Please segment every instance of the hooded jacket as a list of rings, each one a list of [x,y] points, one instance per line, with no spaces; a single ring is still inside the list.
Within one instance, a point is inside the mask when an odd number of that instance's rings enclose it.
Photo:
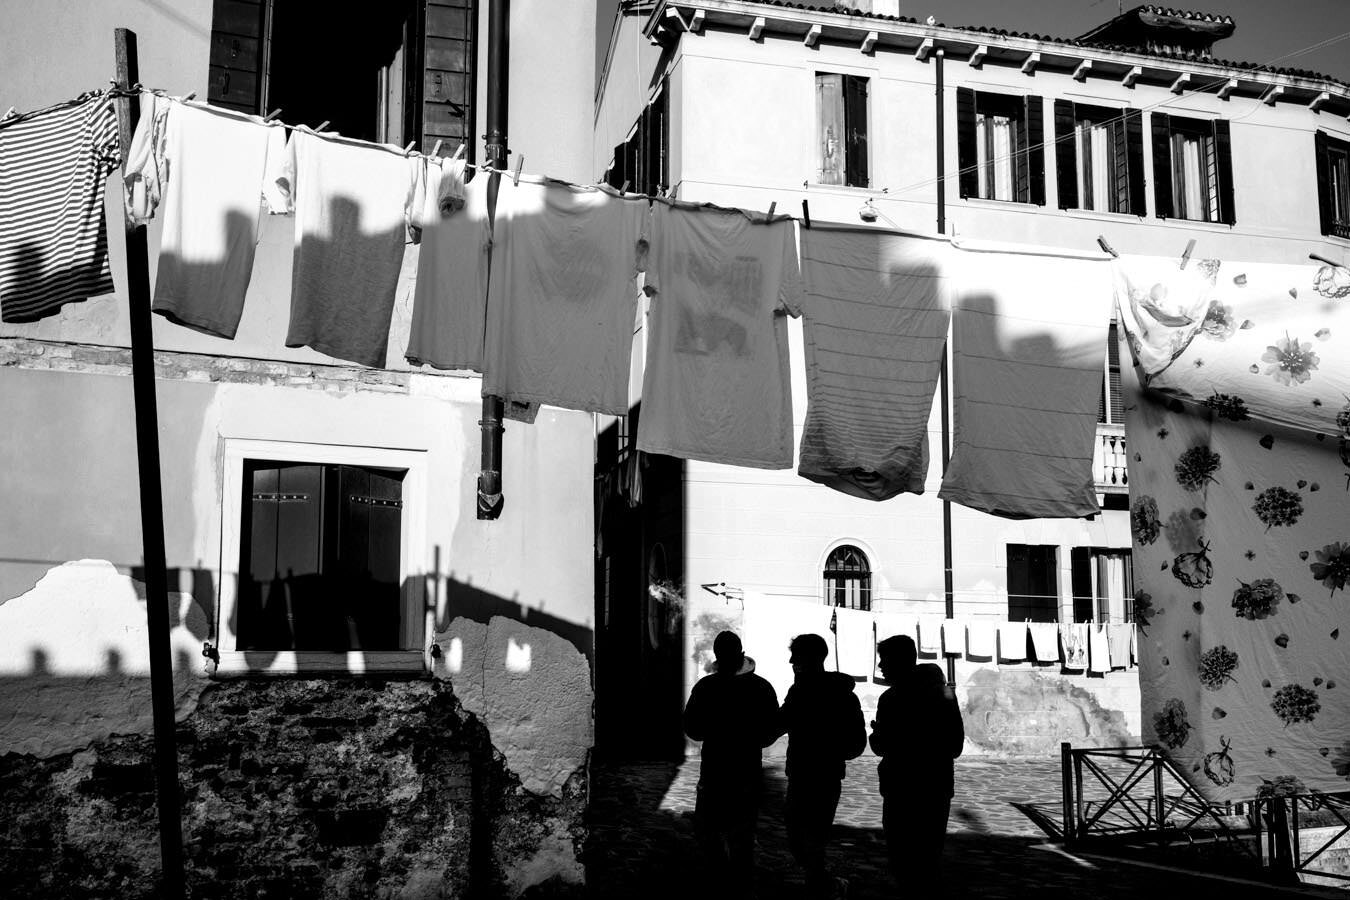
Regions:
[[[844,673],[820,671],[799,674],[789,691],[779,712],[778,732],[789,736],[786,771],[788,777],[842,779],[845,771],[844,762],[860,755],[865,747],[867,739],[861,706],[855,692],[855,680]]]
[[[684,711],[683,722],[686,736],[702,743],[700,776],[703,783],[725,780],[735,782],[745,779],[759,779],[763,749],[776,739],[775,718],[778,707],[777,695],[769,682],[754,672],[754,660],[746,656],[742,665],[735,673],[720,672],[714,662],[712,673],[699,680],[692,690]]]

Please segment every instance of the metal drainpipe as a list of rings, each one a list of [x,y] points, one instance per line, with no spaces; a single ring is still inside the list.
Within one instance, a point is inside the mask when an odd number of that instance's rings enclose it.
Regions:
[[[944,50],[938,49],[934,55],[935,76],[937,208],[937,232],[946,234],[945,209],[945,123]],[[954,600],[952,515],[951,502],[945,498],[942,502],[943,521],[944,583],[945,613],[947,619],[954,618]],[[940,402],[942,437],[942,470],[945,478],[950,460],[950,438],[949,367],[950,345],[950,340],[944,347],[940,370]],[[947,654],[946,662],[948,684],[955,687],[955,658]]]
[[[509,84],[509,30],[510,0],[489,0],[489,31],[488,40],[486,134],[486,163],[497,169],[506,169],[508,156],[507,135]],[[477,490],[477,519],[494,520],[499,517],[504,503],[502,492],[502,444],[504,403],[501,397],[484,396],[482,400],[481,431],[481,467]],[[494,172],[489,185],[490,211],[494,218],[500,175]]]

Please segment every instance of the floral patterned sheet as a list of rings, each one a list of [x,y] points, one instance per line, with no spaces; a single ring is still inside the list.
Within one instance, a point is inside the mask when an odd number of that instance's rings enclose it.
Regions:
[[[1167,326],[1190,334],[1170,360],[1159,362],[1176,348],[1138,330],[1140,312],[1152,316],[1138,294],[1118,296],[1124,339],[1135,352],[1136,368],[1122,373],[1126,414],[1144,739],[1159,744],[1206,796],[1217,801],[1246,799],[1275,790],[1350,791],[1350,419],[1350,281],[1309,266],[1240,265],[1205,263],[1215,278],[1200,322]],[[1150,285],[1149,300],[1167,316],[1179,310],[1160,306]]]

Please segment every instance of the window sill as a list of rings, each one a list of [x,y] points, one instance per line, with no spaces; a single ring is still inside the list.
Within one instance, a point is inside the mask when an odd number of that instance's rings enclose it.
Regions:
[[[212,673],[213,678],[227,678],[245,676],[278,676],[302,674],[319,676],[336,675],[405,674],[419,675],[429,671],[425,653],[414,650],[379,651],[257,651],[221,651]]]
[[[1157,221],[1165,225],[1172,225],[1183,228],[1192,229],[1197,228],[1222,233],[1230,233],[1236,230],[1236,226],[1220,222],[1212,222],[1204,220],[1196,220],[1177,217],[1155,217]]]
[[[981,207],[995,209],[1030,211],[1040,211],[1049,208],[1044,204],[1039,204],[1027,201],[991,199],[976,197],[960,197],[961,202],[972,207]]]
[[[1071,218],[1095,220],[1111,220],[1136,223],[1143,222],[1147,217],[1143,214],[1127,213],[1098,210],[1091,210],[1074,207],[1060,209],[1061,212]]]
[[[877,197],[882,196],[882,189],[878,187],[865,187],[837,184],[825,184],[810,182],[804,189],[807,200],[811,192],[830,193],[836,193],[846,195],[868,196]]]

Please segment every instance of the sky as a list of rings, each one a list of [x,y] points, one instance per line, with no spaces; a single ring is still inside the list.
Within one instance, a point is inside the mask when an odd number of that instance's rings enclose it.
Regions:
[[[1311,70],[1350,83],[1350,0],[1165,0],[1157,4],[1232,16],[1238,26],[1233,36],[1214,45],[1217,58]],[[900,14],[924,21],[930,14],[945,25],[986,26],[1057,37],[1075,37],[1116,16],[1118,0],[900,0]],[[617,0],[598,0],[599,63],[602,59]],[[1281,60],[1275,59],[1338,36],[1342,39],[1325,47]],[[833,6],[828,0],[796,0],[810,5]],[[1121,8],[1128,10],[1140,3],[1119,0]]]

